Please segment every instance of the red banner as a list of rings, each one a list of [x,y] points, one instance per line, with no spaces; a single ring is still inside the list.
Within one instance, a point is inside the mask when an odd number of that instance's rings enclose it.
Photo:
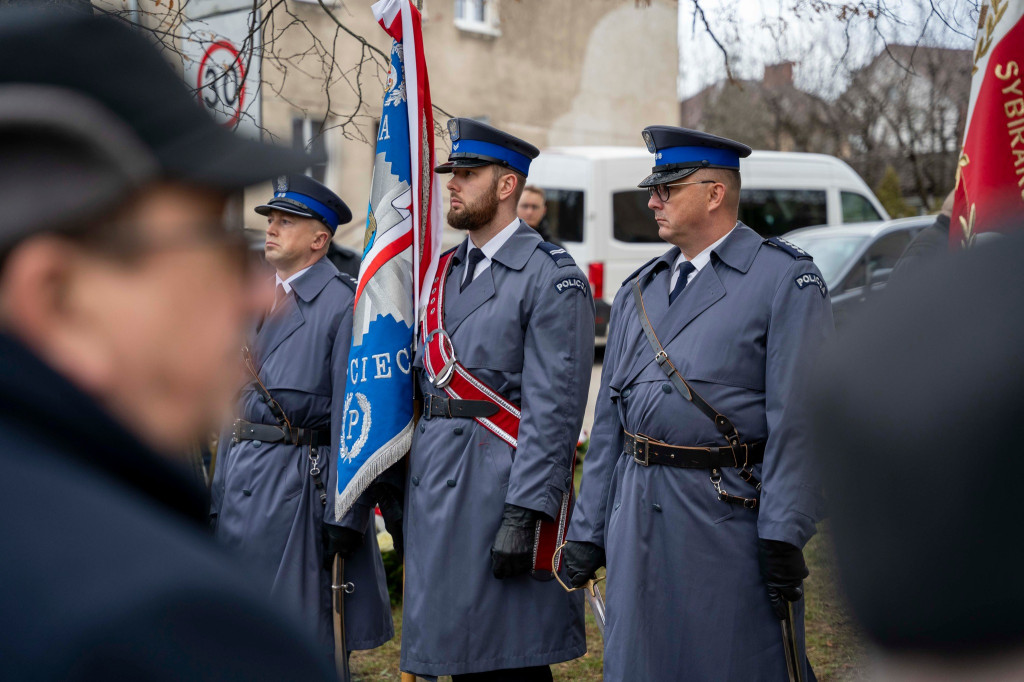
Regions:
[[[950,248],[956,249],[969,247],[980,232],[1004,232],[1019,228],[1024,220],[1024,18],[1024,0],[988,0],[982,8],[975,50],[974,71],[967,127],[958,166],[954,204],[950,230]]]

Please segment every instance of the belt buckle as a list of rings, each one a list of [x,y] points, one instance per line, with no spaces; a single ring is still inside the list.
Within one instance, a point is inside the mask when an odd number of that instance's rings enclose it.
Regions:
[[[236,419],[233,423],[232,430],[233,442],[237,444],[241,441],[241,435],[240,431],[241,427],[242,419]]]
[[[431,410],[431,403],[433,399],[433,394],[428,394],[424,396],[423,408],[422,417],[425,421],[429,421],[432,417]]]
[[[649,438],[641,435],[636,435],[634,438],[634,451],[633,456],[634,462],[645,467],[649,466]],[[643,457],[641,460],[638,456],[639,450],[641,443],[643,448]]]

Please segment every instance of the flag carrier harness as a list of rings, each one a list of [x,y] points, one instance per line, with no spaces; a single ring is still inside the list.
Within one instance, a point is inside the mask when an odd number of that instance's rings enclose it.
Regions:
[[[432,386],[443,391],[447,396],[430,395],[424,396],[423,418],[471,418],[514,449],[518,447],[518,436],[521,417],[520,408],[471,373],[457,358],[451,338],[444,328],[444,301],[445,284],[451,269],[455,250],[441,256],[432,285],[427,309],[421,324],[421,337],[424,341],[423,365]],[[539,580],[550,580],[559,567],[555,550],[564,541],[573,500],[571,477],[568,490],[564,492],[554,521],[538,521],[535,532],[531,576]],[[575,467],[575,455],[571,471]]]

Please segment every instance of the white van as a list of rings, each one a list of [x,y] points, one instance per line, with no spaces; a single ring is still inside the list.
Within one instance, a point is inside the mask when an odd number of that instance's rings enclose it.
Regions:
[[[561,147],[544,150],[531,164],[528,183],[543,187],[547,196],[547,222],[552,235],[563,243],[589,277],[598,307],[598,336],[601,342],[606,334],[609,306],[622,281],[645,262],[663,253],[669,247],[660,239],[652,211],[647,207],[649,191],[635,187],[653,167],[653,155],[642,147]],[[741,161],[741,181],[740,220],[765,236],[781,235],[798,227],[882,220],[890,218],[868,186],[852,168],[838,158],[822,154],[756,151]]]

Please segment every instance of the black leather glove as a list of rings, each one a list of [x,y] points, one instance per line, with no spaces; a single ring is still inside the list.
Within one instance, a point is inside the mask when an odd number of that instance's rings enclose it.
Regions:
[[[766,585],[770,602],[777,617],[782,620],[786,617],[787,603],[797,601],[803,597],[802,582],[809,574],[800,549],[786,542],[771,540],[759,539],[759,555],[760,573]]]
[[[380,510],[387,531],[392,537],[394,547],[400,561],[404,557],[403,524],[404,515],[403,510],[404,494],[405,460],[400,460],[384,472],[370,485],[370,492],[377,506]]]
[[[505,503],[502,520],[491,549],[492,571],[495,578],[502,579],[526,573],[532,568],[536,523],[540,516],[540,512]]]
[[[324,523],[322,527],[322,534],[324,546],[323,559],[323,567],[328,571],[332,570],[335,555],[340,554],[343,559],[349,559],[363,544],[363,534],[349,528]]]
[[[567,577],[572,587],[580,587],[596,576],[596,571],[605,564],[606,558],[604,549],[594,543],[569,541],[563,549],[561,555],[564,569]]]

